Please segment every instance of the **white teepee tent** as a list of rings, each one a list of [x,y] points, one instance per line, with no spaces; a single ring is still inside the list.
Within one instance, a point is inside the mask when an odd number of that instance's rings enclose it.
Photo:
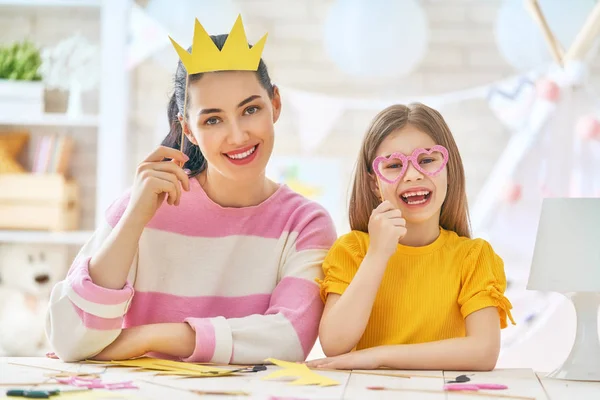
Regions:
[[[556,63],[536,82],[535,100],[531,103],[527,119],[521,127],[513,132],[508,144],[476,199],[471,214],[474,233],[489,240],[505,261],[507,276],[511,284],[507,293],[513,304],[517,326],[503,331],[503,349],[508,348],[527,339],[565,300],[560,294],[525,291],[533,252],[541,203],[544,197],[600,197],[600,103],[591,91],[588,82],[588,69],[586,57],[600,32],[600,2],[596,6],[568,51],[564,51],[552,33],[536,0],[523,0],[542,31]]]

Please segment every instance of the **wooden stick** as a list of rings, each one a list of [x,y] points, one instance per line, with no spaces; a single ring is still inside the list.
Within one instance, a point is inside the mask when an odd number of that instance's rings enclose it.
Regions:
[[[535,397],[504,394],[497,393],[483,392],[458,391],[446,391],[446,393],[451,394],[471,395],[473,396],[488,397],[505,398],[509,399],[530,400],[536,400]]]
[[[404,378],[409,379],[413,377],[412,375],[403,374],[399,374],[385,373],[387,372],[382,373],[367,371],[352,371],[352,374],[363,375],[373,375],[380,376],[393,377]],[[416,377],[418,376],[413,376]]]
[[[56,382],[48,382],[42,381],[44,382],[29,382],[9,383],[0,383],[0,387],[8,387],[15,386],[13,387],[28,386],[34,386],[51,385],[55,386],[63,384]]]
[[[186,74],[186,80],[184,92],[184,97],[183,114],[181,126],[182,130],[180,148],[180,150],[183,154],[184,141],[185,137],[185,133],[186,120],[185,122],[186,115],[187,95],[189,79],[189,74],[190,73]],[[180,166],[183,168],[183,167],[185,163],[183,161]]]
[[[378,188],[382,202],[386,200],[385,199],[383,193],[381,182],[378,174],[376,173],[375,173],[377,181],[378,187]]]
[[[353,374],[375,375],[394,377],[411,378],[422,378],[445,379],[441,376],[424,375],[406,374],[398,374],[400,375],[389,373],[385,373],[383,374],[374,372],[354,371],[353,370]]]
[[[315,368],[308,368],[312,371],[317,372],[321,371],[346,373],[351,374],[367,375],[388,376],[390,377],[409,378],[413,377],[411,375],[401,374],[381,373],[366,371],[341,370],[337,369]]]
[[[600,32],[600,2],[597,2],[594,9],[587,19],[584,25],[576,37],[573,43],[567,52],[565,58],[566,61],[581,60],[585,55]]]
[[[192,393],[200,395],[224,395],[245,396],[250,396],[251,394],[252,393],[241,391],[208,391],[194,390],[190,390]]]
[[[450,395],[455,394],[475,396],[484,397],[490,397],[503,398],[523,400],[536,400],[535,397],[513,395],[494,393],[487,392],[467,391],[449,391],[426,389],[393,388],[379,387],[367,388],[374,391],[382,390],[380,391],[396,391],[409,392],[430,393],[437,394],[444,393]]]
[[[191,363],[189,364],[206,366],[223,367],[229,367],[238,369],[239,368],[248,368],[253,367],[257,365],[264,365],[262,364],[256,364],[240,365],[234,364],[214,363]]]
[[[194,368],[190,366],[180,366],[176,368],[178,368],[184,371],[198,372],[206,375],[201,375],[203,376],[225,377],[226,376],[241,376],[240,373],[249,372],[253,372],[248,370],[254,366],[237,366],[237,368],[221,368],[220,367],[221,371],[210,370],[206,371],[201,371]],[[163,364],[159,362],[155,365],[169,367],[169,365]],[[198,366],[211,367],[215,367],[216,370],[218,367],[211,365],[200,365]],[[166,371],[160,371],[163,372],[170,372],[170,370]],[[186,377],[193,377],[195,376],[190,376],[186,375]],[[224,365],[222,366],[226,367],[229,365]],[[194,365],[193,363],[189,365]]]
[[[534,20],[538,25],[541,29],[547,44],[555,61],[562,67],[563,65],[563,54],[564,52],[558,41],[552,32],[548,24],[546,19],[543,14],[539,5],[538,0],[527,0],[526,2],[527,8]]]
[[[362,375],[370,375],[390,377],[407,378],[407,379],[414,378],[424,378],[445,379],[441,376],[424,375],[406,374],[395,374],[387,372],[379,373],[380,372],[368,371],[344,370],[335,369],[317,368],[308,368],[314,371],[318,371],[337,372],[353,374]]]
[[[34,365],[9,362],[8,364],[27,367],[59,372],[51,375],[46,374],[50,379],[54,379],[58,377],[65,377],[74,376],[81,377],[98,378],[101,376],[96,373],[85,373],[69,371],[46,367],[38,366]]]
[[[240,391],[205,391],[194,389],[187,389],[155,382],[147,380],[140,380],[140,381],[160,386],[168,388],[173,389],[189,392],[200,395],[230,395],[247,396],[251,395],[251,393]]]
[[[9,362],[8,364],[28,367],[41,369],[54,371],[64,373],[68,373],[71,371],[66,371],[58,369],[45,367],[33,365],[16,363],[12,362]]]

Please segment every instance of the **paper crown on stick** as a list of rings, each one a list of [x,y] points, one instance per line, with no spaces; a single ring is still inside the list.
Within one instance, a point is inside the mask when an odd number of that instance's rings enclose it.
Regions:
[[[257,71],[267,37],[267,33],[251,48],[249,47],[241,17],[239,14],[231,30],[222,49],[220,51],[199,21],[195,19],[194,33],[191,54],[189,53],[169,36],[172,43],[186,69],[188,74],[193,74],[206,72],[232,70],[242,70]]]

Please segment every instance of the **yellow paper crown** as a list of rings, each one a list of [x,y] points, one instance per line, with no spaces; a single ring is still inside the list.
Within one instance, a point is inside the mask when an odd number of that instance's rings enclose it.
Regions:
[[[199,21],[195,19],[194,35],[191,54],[178,44],[169,36],[172,43],[186,69],[188,74],[193,74],[206,72],[230,70],[246,70],[255,71],[257,70],[267,37],[267,33],[251,48],[249,48],[241,17],[239,14],[231,30],[221,51],[219,50]]]

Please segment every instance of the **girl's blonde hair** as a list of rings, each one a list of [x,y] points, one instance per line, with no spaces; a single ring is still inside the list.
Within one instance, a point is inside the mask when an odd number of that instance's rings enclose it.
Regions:
[[[360,231],[368,232],[368,224],[372,211],[379,205],[380,201],[373,188],[375,178],[372,164],[379,146],[387,136],[409,125],[414,127],[430,136],[436,143],[447,148],[449,153],[449,158],[447,166],[448,178],[448,187],[446,197],[441,209],[440,224],[442,228],[456,232],[460,236],[471,237],[470,231],[464,169],[458,149],[451,132],[445,121],[439,112],[421,103],[413,103],[408,105],[393,105],[385,109],[376,115],[367,131],[357,160],[355,176],[349,207],[349,216],[351,229]]]

